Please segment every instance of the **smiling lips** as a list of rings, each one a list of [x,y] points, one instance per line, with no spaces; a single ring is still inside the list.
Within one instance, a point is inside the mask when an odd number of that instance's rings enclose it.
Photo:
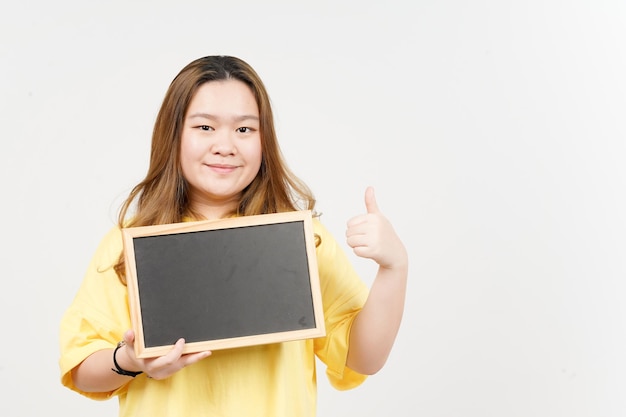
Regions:
[[[219,174],[226,174],[234,171],[234,170],[239,167],[235,165],[223,164],[206,164],[207,168],[208,167],[213,171]]]

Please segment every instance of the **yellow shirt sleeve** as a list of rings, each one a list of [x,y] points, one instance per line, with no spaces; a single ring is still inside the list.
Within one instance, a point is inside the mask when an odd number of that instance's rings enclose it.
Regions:
[[[88,393],[80,391],[74,384],[70,371],[81,363],[86,357],[99,350],[114,348],[119,340],[122,340],[123,333],[131,327],[126,288],[119,280],[113,267],[122,251],[122,241],[120,228],[114,227],[105,236],[100,243],[88,267],[82,283],[73,301],[62,317],[59,336],[60,348],[59,364],[61,373],[61,381],[63,385],[90,398],[101,400],[108,399],[121,391],[124,387],[112,392],[104,393]]]
[[[320,237],[321,242],[316,249],[326,329],[326,336],[315,340],[315,353],[327,367],[326,374],[332,386],[340,390],[346,390],[354,388],[364,382],[366,376],[353,371],[345,365],[349,347],[349,337],[352,324],[356,316],[362,308],[368,295],[368,289],[356,272],[345,253],[334,238],[318,219],[314,219],[314,232]]]

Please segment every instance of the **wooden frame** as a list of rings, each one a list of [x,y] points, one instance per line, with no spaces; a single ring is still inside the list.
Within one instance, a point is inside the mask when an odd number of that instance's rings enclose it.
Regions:
[[[324,321],[311,212],[304,210],[283,213],[249,216],[217,220],[126,228],[122,229],[131,320],[135,335],[135,354],[141,358],[161,356],[170,351],[178,338],[183,337],[187,340],[183,353],[239,347],[319,337],[325,336]]]

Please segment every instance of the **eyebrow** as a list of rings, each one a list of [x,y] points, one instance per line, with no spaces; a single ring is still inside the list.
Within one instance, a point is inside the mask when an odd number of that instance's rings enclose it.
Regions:
[[[194,113],[188,116],[188,118],[201,118],[213,120],[219,120],[220,118],[219,116],[211,115],[213,114],[198,112],[200,113]],[[250,120],[259,121],[259,117],[254,115],[239,115],[232,118],[233,121],[239,122],[247,120]]]

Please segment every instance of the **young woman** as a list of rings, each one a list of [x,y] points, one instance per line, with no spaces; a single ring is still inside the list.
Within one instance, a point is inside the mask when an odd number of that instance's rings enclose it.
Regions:
[[[394,342],[403,314],[408,268],[407,251],[392,226],[379,210],[371,187],[365,191],[365,213],[348,220],[346,235],[347,243],[358,256],[373,259],[379,266],[373,285],[369,289],[358,276],[336,240],[317,218],[313,218],[326,336],[321,338],[207,352],[182,354],[185,342],[181,338],[165,356],[147,359],[136,358],[134,351],[125,274],[121,228],[292,211],[305,209],[314,212],[315,200],[309,188],[292,173],[283,159],[276,137],[269,97],[261,80],[252,67],[240,59],[227,56],[209,56],[190,62],[175,78],[168,89],[154,127],[149,169],[145,179],[134,188],[121,208],[118,223],[102,240],[90,264],[78,293],[62,319],[60,330],[60,356],[61,381],[67,387],[93,399],[119,398],[120,416],[270,416],[275,417],[314,416],[316,411],[316,356],[326,367],[326,375],[333,386],[341,390],[355,388],[384,365]]]

